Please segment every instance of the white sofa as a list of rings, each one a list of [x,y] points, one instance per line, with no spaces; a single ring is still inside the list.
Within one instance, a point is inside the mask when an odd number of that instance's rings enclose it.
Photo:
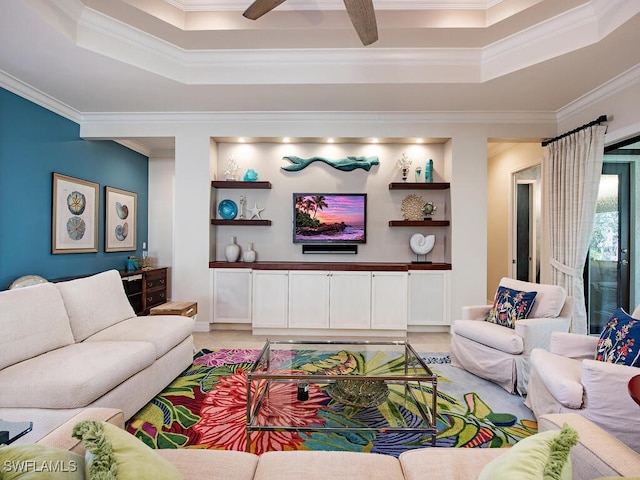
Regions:
[[[508,453],[511,449],[503,448],[424,448],[405,452],[398,458],[379,454],[332,451],[277,451],[265,453],[259,456],[247,452],[199,449],[165,449],[153,451],[176,467],[185,480],[332,480],[336,478],[366,480],[419,480],[427,478],[436,478],[440,480],[456,480],[477,479],[480,472],[492,460]],[[573,469],[573,480],[592,480],[610,476],[640,477],[640,455],[633,451],[580,415],[573,414],[546,415],[539,419],[539,431],[558,430],[567,422],[578,432],[578,444],[571,449],[571,458]],[[106,421],[122,427],[125,423],[120,411],[112,409],[87,409],[39,441],[40,445],[60,448],[84,455],[83,443],[71,435],[73,426],[80,421],[88,419]]]
[[[550,350],[534,349],[531,358],[531,373],[529,383],[529,392],[525,403],[534,413],[536,417],[547,414],[571,412],[580,414],[616,437],[636,451],[640,453],[640,408],[628,394],[628,383],[631,378],[640,373],[640,368],[594,360],[598,337],[566,333],[553,333]],[[640,306],[631,314],[635,318],[640,318]]]
[[[0,292],[0,418],[11,421],[33,421],[33,431],[18,441],[32,442],[87,407],[112,407],[122,410],[126,419],[130,418],[193,362],[193,319],[176,315],[166,316],[137,317],[126,296],[120,275],[115,269],[92,276],[60,283],[48,283]]]

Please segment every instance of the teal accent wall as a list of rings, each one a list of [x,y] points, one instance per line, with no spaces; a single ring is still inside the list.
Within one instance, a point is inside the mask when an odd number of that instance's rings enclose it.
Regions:
[[[13,280],[23,275],[36,274],[51,279],[90,274],[114,268],[120,270],[125,269],[125,260],[130,255],[141,256],[143,243],[148,240],[148,158],[112,141],[87,141],[79,137],[79,125],[0,87],[0,290],[6,289]],[[51,254],[52,182],[53,172],[95,182],[100,185],[99,228],[99,248],[97,253],[67,254]],[[106,186],[138,193],[137,251],[105,253],[104,248],[104,203]]]

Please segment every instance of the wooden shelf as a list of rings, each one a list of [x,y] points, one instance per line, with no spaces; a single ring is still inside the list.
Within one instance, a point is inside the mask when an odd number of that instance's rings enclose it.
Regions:
[[[210,185],[214,188],[229,189],[272,189],[272,184],[268,181],[257,181],[253,182],[239,181],[212,181]]]
[[[269,226],[272,224],[271,220],[249,220],[245,219],[239,220],[211,219],[211,225],[222,225],[229,226],[233,225],[238,226]]]
[[[389,220],[389,227],[445,227],[450,225],[450,221],[446,220],[417,220],[419,221],[411,220]]]
[[[446,182],[427,183],[405,182],[393,182],[389,184],[389,190],[446,190],[450,188],[450,183]]]

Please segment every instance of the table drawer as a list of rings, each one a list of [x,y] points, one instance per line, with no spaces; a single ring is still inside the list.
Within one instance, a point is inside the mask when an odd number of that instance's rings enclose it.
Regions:
[[[149,308],[166,302],[166,290],[159,290],[157,291],[147,291],[146,296],[146,307]]]

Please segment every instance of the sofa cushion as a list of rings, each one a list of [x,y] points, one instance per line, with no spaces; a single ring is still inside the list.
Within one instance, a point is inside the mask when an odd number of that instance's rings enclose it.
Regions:
[[[237,451],[194,449],[186,449],[156,449],[157,454],[167,460],[179,470],[185,480],[253,480],[259,457],[252,453]],[[306,474],[299,479],[309,478]]]
[[[86,469],[89,479],[104,480],[110,479],[125,480],[179,480],[183,478],[179,471],[168,461],[163,458],[141,441],[127,432],[109,423],[92,420],[85,420],[78,423],[73,430],[73,436],[82,440],[86,451]]]
[[[57,348],[74,343],[74,339],[63,300],[57,288],[51,282],[38,285],[0,292],[0,362],[0,370],[6,367]]]
[[[508,452],[508,448],[457,448],[440,447],[436,448],[421,448],[407,451],[402,453],[399,458],[403,471],[405,480],[446,479],[475,479],[484,466],[496,458]]]
[[[600,336],[596,349],[595,360],[603,361],[637,367],[640,367],[640,320],[634,318],[625,312],[623,308],[619,308],[612,316],[603,330]]]
[[[566,290],[563,287],[556,285],[532,283],[504,277],[498,284],[515,290],[526,291],[537,291],[536,300],[529,314],[528,318],[554,318],[559,316],[564,306],[567,296]]]
[[[140,371],[152,364],[156,360],[154,345],[142,342],[92,342],[74,344],[57,349],[8,367],[0,372],[0,385],[10,385],[11,388],[0,388],[0,407],[42,408],[80,408],[88,405]]]
[[[528,292],[515,290],[503,286],[499,286],[496,293],[492,309],[490,311],[486,321],[510,328],[515,329],[515,321],[527,318],[535,302],[537,292],[533,291]]]
[[[152,343],[156,351],[156,359],[161,357],[192,334],[194,319],[176,315],[155,315],[151,316],[136,317],[120,322],[101,331],[87,338],[84,342],[105,341],[140,341]]]
[[[538,374],[539,378],[544,384],[547,389],[557,401],[566,407],[574,409],[582,408],[584,400],[584,388],[581,382],[582,368],[582,361],[551,353],[545,350],[537,348],[533,350],[531,357],[531,364]]]
[[[514,330],[498,325],[476,320],[457,320],[452,324],[453,332],[456,334],[500,351],[514,355],[522,354],[524,347],[523,340],[520,336],[516,335]]]
[[[0,446],[0,479],[5,480],[84,480],[84,458],[78,454],[61,449],[42,445],[28,444]]]
[[[77,342],[81,341],[103,329],[129,318],[135,317],[135,313],[126,295],[120,274],[115,270],[109,270],[92,276],[55,284],[61,293],[70,321],[71,328],[74,337]]]
[[[263,453],[260,457],[253,480],[298,480],[305,478],[316,480],[354,479],[383,480],[404,480],[399,460],[391,456],[371,453],[367,454],[356,452],[332,451],[304,451],[275,451]]]
[[[508,452],[492,461],[485,466],[478,477],[478,480],[512,479],[525,480],[571,480],[572,476],[570,449],[577,443],[578,433],[566,423],[560,431],[548,431],[525,438],[510,448]]]

